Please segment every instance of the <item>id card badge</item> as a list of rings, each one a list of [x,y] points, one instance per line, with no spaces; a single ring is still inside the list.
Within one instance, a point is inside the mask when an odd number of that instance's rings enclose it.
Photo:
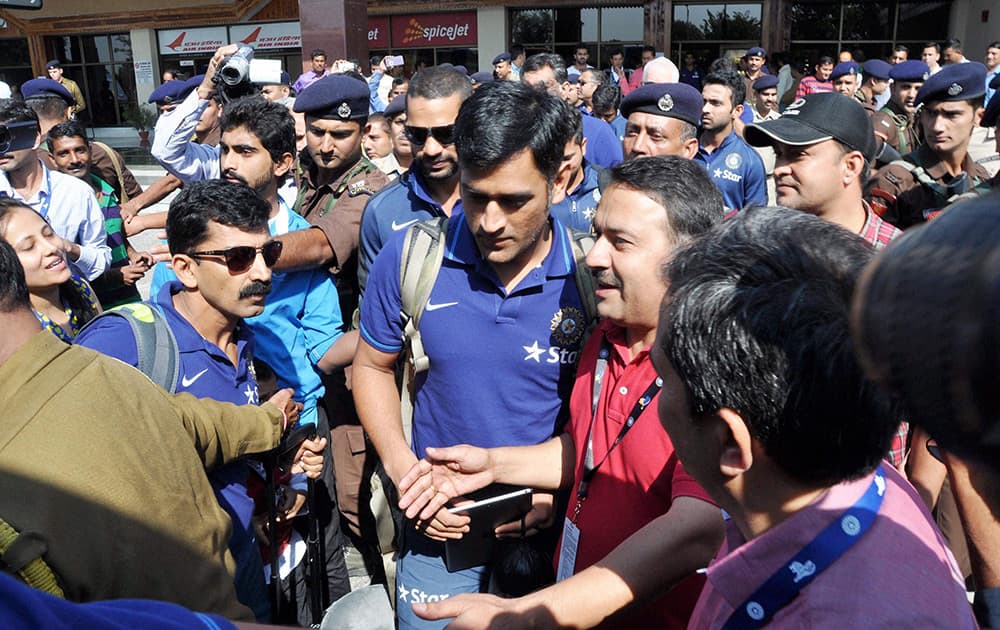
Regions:
[[[565,521],[562,538],[560,552],[560,557],[556,581],[562,581],[573,575],[574,571],[578,547],[580,532],[577,526],[567,517]]]

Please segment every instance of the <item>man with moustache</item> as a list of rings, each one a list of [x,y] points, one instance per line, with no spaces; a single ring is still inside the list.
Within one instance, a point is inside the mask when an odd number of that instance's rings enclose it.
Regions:
[[[890,101],[880,110],[871,114],[874,134],[894,149],[902,156],[916,149],[920,144],[920,138],[916,128],[917,122],[915,118],[916,100],[920,88],[930,75],[930,70],[925,62],[914,60],[907,60],[892,67],[889,73],[890,81]]]
[[[271,287],[271,268],[281,254],[281,246],[266,232],[270,207],[255,191],[241,184],[217,180],[187,184],[172,202],[166,219],[172,266],[178,280],[167,284],[152,301],[143,304],[159,313],[175,338],[180,360],[177,391],[240,405],[259,403],[257,381],[251,362],[253,350],[252,336],[242,319],[261,314]],[[246,489],[251,469],[245,460],[239,460],[216,469],[209,474],[217,498],[234,523],[230,549],[237,563],[236,588],[238,599],[253,610],[258,620],[268,620],[270,613],[258,543],[250,524],[254,505]],[[103,317],[78,335],[74,343],[94,349],[136,367],[139,361],[136,338],[128,321],[117,317]]]

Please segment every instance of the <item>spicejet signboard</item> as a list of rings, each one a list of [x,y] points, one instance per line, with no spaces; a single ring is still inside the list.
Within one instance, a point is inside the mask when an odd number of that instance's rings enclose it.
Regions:
[[[468,12],[391,16],[392,48],[443,47],[472,46],[477,44],[478,37],[477,26],[477,15],[475,11]]]
[[[390,48],[390,39],[389,35],[390,27],[390,19],[387,17],[370,17],[368,19],[368,46],[373,49]]]

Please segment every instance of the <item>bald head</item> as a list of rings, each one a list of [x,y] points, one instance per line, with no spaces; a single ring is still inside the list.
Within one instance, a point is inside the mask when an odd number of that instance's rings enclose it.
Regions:
[[[665,57],[661,57],[652,60],[646,64],[643,70],[643,83],[676,83],[679,79],[679,71],[675,64],[669,59]]]

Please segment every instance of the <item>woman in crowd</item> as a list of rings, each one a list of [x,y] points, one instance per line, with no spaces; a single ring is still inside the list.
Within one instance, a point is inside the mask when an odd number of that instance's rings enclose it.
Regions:
[[[64,341],[70,342],[84,325],[101,312],[101,307],[93,291],[85,280],[73,273],[66,255],[66,247],[75,247],[56,234],[45,220],[29,206],[9,198],[2,198],[0,202],[0,237],[12,245],[24,269],[34,314],[43,325]]]

